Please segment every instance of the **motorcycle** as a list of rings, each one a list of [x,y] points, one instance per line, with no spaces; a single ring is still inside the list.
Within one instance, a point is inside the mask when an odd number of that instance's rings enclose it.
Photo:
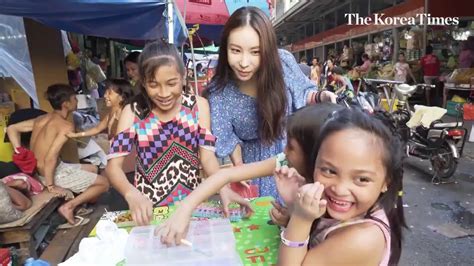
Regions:
[[[440,119],[432,121],[429,127],[425,127],[421,125],[411,128],[407,127],[407,122],[411,119],[413,114],[408,103],[408,98],[421,88],[433,87],[435,85],[420,84],[411,86],[406,84],[393,85],[394,91],[392,98],[392,104],[396,97],[398,100],[397,109],[391,113],[398,126],[398,130],[406,144],[406,151],[408,155],[420,158],[424,160],[430,160],[434,174],[432,181],[434,183],[448,182],[456,170],[458,161],[462,155],[467,133],[467,129],[463,127],[462,111],[462,107],[458,106],[458,114],[456,118],[456,122],[444,122]]]

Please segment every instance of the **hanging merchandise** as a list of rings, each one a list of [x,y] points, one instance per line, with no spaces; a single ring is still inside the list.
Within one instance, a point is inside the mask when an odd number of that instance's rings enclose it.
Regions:
[[[407,41],[407,53],[406,58],[407,56],[407,61],[410,61],[419,60],[421,56],[422,37],[422,33],[420,29],[421,28],[415,26],[415,27],[411,28],[405,36],[405,37]]]
[[[67,54],[66,59],[67,68],[68,74],[68,78],[70,85],[74,87],[74,88],[78,88],[81,84],[82,83],[82,79],[80,69],[80,60],[78,56],[73,52],[72,51]]]
[[[352,48],[347,45],[344,45],[343,52],[341,58],[341,67],[347,67],[351,65],[353,56],[353,52]]]
[[[90,59],[87,59],[86,63],[86,67],[87,75],[90,75],[93,80],[98,83],[106,80],[106,77],[104,73],[98,64],[93,63]]]
[[[95,98],[99,98],[98,89],[98,83],[102,82],[106,80],[106,77],[100,66],[94,63],[88,58],[86,57],[85,67],[86,71],[86,86],[91,95]]]

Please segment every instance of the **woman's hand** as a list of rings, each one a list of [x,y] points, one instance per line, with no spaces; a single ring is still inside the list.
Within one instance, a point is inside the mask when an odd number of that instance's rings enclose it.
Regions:
[[[192,213],[192,209],[187,207],[186,202],[181,202],[176,210],[167,220],[157,227],[155,231],[155,235],[160,236],[161,242],[167,245],[177,245],[181,244],[181,240],[185,238],[188,230],[191,217]]]
[[[273,208],[269,211],[269,213],[270,217],[274,224],[284,227],[287,227],[290,218],[290,214],[288,208],[282,206],[278,203],[274,201],[272,201]]]
[[[247,217],[248,217],[254,212],[249,202],[231,189],[230,188],[230,187],[226,185],[220,191],[220,195],[222,202],[222,206],[224,213],[225,217],[229,217],[229,210],[228,206],[233,202],[237,203],[241,206],[241,210],[243,214]]]
[[[336,101],[337,97],[335,93],[328,91],[322,91],[321,94],[321,102],[327,102],[336,103]]]
[[[322,199],[322,195],[324,191],[324,186],[318,182],[310,184],[307,184],[301,187],[298,191],[297,198],[294,203],[293,207],[292,216],[297,216],[300,218],[311,222],[320,217],[326,212],[326,207],[327,203],[326,199]]]
[[[298,173],[295,168],[288,168],[287,166],[277,167],[274,172],[275,179],[278,192],[280,195],[283,201],[287,206],[292,205],[296,197],[297,192],[299,188],[306,183],[305,178]]]
[[[152,217],[153,209],[153,205],[151,201],[145,196],[135,188],[133,187],[126,193],[124,197],[128,204],[132,215],[133,220],[140,226],[150,224]]]

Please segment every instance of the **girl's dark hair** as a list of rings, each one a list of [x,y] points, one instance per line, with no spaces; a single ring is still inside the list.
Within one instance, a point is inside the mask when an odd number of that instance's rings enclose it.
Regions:
[[[106,89],[110,89],[112,90],[122,97],[122,100],[120,104],[121,108],[123,108],[123,107],[131,102],[134,95],[130,82],[124,79],[108,79],[105,84],[106,85]]]
[[[140,81],[140,94],[135,97],[132,101],[132,108],[139,117],[142,118],[146,117],[154,106],[147,93],[145,87],[146,83],[155,79],[155,72],[161,67],[165,65],[170,66],[175,66],[182,79],[185,74],[185,69],[184,64],[176,48],[173,44],[169,44],[163,41],[147,43],[140,55],[138,61]]]
[[[218,62],[215,75],[212,81],[216,86],[217,90],[222,90],[233,77],[233,72],[228,63],[227,49],[229,35],[235,29],[240,27],[249,26],[253,28],[259,36],[261,65],[255,74],[257,79],[257,111],[259,126],[258,130],[260,137],[264,143],[270,143],[282,135],[285,127],[285,120],[287,104],[286,90],[283,75],[283,71],[278,50],[276,35],[270,21],[263,11],[255,7],[242,7],[233,13],[225,25],[222,36]]]
[[[294,139],[299,144],[303,151],[303,155],[305,159],[305,170],[299,174],[305,177],[307,183],[312,183],[313,181],[312,172],[314,171],[310,168],[311,162],[311,158],[313,146],[318,140],[321,127],[330,115],[334,112],[343,108],[342,106],[330,103],[322,103],[320,104],[307,106],[300,109],[288,118],[287,127],[287,140]]]
[[[127,55],[124,60],[124,65],[126,62],[130,62],[138,64],[138,60],[140,55],[140,52],[136,51],[134,52],[132,52]]]
[[[386,112],[382,111],[377,111],[371,116],[361,111],[355,110],[344,109],[337,112],[324,124],[319,137],[319,140],[313,150],[312,158],[312,169],[314,169],[318,150],[325,139],[329,136],[337,132],[347,129],[360,129],[378,138],[380,146],[383,152],[383,156],[382,160],[386,171],[387,192],[381,193],[376,203],[369,210],[365,217],[385,224],[381,221],[371,215],[379,205],[385,212],[389,222],[389,228],[391,235],[391,251],[389,265],[397,265],[401,254],[402,227],[407,227],[404,216],[402,196],[398,194],[403,190],[403,163],[404,155],[402,141],[396,129],[394,122]]]

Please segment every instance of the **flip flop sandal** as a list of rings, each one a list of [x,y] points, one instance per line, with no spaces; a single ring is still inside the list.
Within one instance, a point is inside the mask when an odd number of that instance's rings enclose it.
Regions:
[[[58,226],[57,229],[61,230],[62,229],[68,229],[73,228],[79,226],[85,225],[91,220],[88,218],[86,218],[79,216],[76,215],[75,218],[79,220],[74,224],[66,223]]]
[[[75,215],[84,217],[85,216],[86,216],[92,213],[95,210],[92,208],[88,208],[83,207],[79,208],[76,212]]]

